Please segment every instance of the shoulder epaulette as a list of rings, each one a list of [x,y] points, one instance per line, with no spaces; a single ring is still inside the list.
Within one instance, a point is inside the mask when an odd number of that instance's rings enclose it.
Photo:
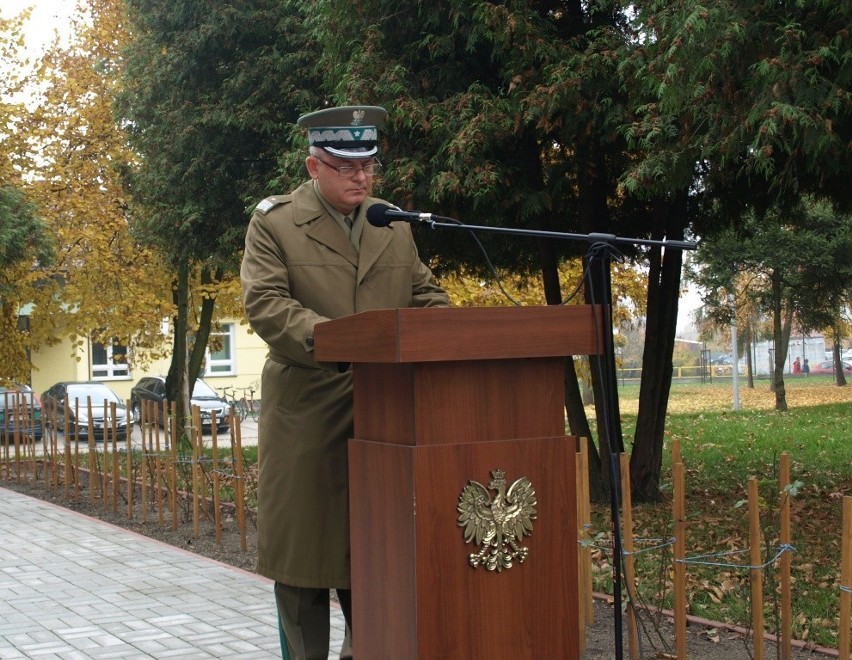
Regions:
[[[279,205],[290,201],[290,195],[285,195],[283,196],[270,196],[261,201],[255,208],[256,211],[262,214],[266,214],[272,209]]]

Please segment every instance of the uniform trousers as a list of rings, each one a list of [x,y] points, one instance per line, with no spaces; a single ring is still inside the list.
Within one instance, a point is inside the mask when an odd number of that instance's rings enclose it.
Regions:
[[[295,587],[276,582],[274,588],[280,624],[283,630],[282,647],[282,657],[291,660],[328,660],[330,631],[330,589]],[[344,640],[340,653],[340,660],[352,660],[351,633],[351,590],[336,589],[337,595],[346,624]],[[286,650],[283,648],[286,639]]]

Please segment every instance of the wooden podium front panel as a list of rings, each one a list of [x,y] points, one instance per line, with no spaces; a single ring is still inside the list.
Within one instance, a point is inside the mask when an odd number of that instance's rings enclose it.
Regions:
[[[505,660],[578,657],[577,556],[575,474],[575,439],[563,436],[537,439],[488,441],[453,445],[410,446],[355,440],[350,442],[351,509],[354,639],[356,658]],[[536,492],[538,512],[531,535],[523,538],[520,545],[530,548],[527,560],[501,572],[470,567],[468,557],[479,548],[464,542],[463,529],[457,525],[459,495],[471,479],[487,487],[495,469],[504,469],[508,486],[521,477],[528,478]]]
[[[405,364],[356,364],[354,373],[355,437],[359,439],[413,445],[454,444],[503,439],[558,436],[565,433],[564,406],[564,357]]]
[[[410,447],[349,440],[350,517],[350,541],[353,608],[353,641],[356,658],[395,659],[417,658],[417,602],[416,573],[414,569],[416,536],[414,512],[414,467]],[[374,653],[376,644],[395,650],[393,654]]]

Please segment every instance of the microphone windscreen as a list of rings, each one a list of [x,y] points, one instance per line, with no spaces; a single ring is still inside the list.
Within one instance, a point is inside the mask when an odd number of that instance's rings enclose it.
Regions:
[[[385,204],[377,203],[370,206],[367,210],[366,216],[369,223],[374,226],[379,227],[383,227],[388,226],[391,222],[392,219],[385,213],[393,207]]]

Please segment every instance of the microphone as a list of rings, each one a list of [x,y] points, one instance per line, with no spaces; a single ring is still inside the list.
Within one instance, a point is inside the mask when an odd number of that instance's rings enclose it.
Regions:
[[[377,203],[370,206],[367,210],[366,216],[369,223],[374,226],[379,227],[385,227],[395,220],[400,220],[408,222],[430,222],[434,219],[440,219],[440,216],[434,216],[433,214],[416,211],[406,211],[402,210],[397,207],[381,203]]]

